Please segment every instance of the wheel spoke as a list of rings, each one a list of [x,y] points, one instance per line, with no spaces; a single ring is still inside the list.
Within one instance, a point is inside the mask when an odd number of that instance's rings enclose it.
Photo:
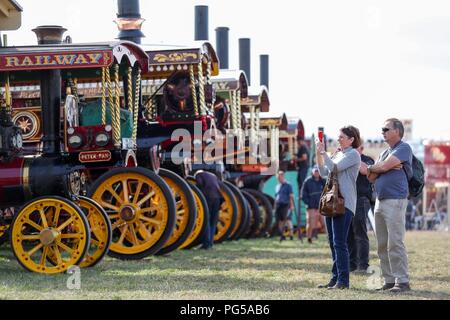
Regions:
[[[140,206],[144,203],[156,194],[154,193],[156,192],[152,191],[149,193],[139,201],[136,205],[138,207],[142,207]]]
[[[40,235],[20,235],[20,239],[23,241],[27,241],[40,240]]]
[[[62,260],[61,254],[59,250],[57,245],[55,244],[54,243],[52,250],[56,258],[58,266],[59,265],[61,265],[63,261]]]
[[[57,246],[58,246],[62,249],[67,252],[71,255],[72,255],[73,249],[64,244],[60,241],[58,241],[56,242]]]
[[[139,227],[138,231],[140,235],[144,238],[145,241],[147,241],[151,239],[151,234],[144,224],[140,220],[139,223]]]
[[[128,233],[128,225],[125,225],[121,231],[121,235],[118,241],[119,246],[120,245],[123,245],[123,242],[127,233]]]
[[[47,258],[48,253],[49,249],[48,247],[44,247],[41,258],[40,265],[44,267],[46,266]]]
[[[139,181],[138,186],[137,185],[136,189],[133,199],[133,203],[136,203],[139,197],[141,189],[142,189],[143,183],[144,182]]]
[[[69,219],[62,224],[62,225],[57,228],[58,231],[60,232],[74,221],[74,218],[73,217],[69,217],[71,218]]]
[[[119,207],[113,205],[109,203],[102,201],[99,202],[99,203],[103,208],[107,208],[113,210],[114,212],[118,212],[119,211]]]
[[[120,220],[119,220],[113,224],[112,225],[112,230],[114,230],[119,227],[123,225],[125,222],[124,222]]]
[[[159,204],[157,205],[151,205],[150,207],[144,208],[140,210],[140,213],[146,213],[154,211],[156,211],[161,208],[161,205]]]
[[[129,198],[128,185],[126,180],[122,180],[123,194],[124,199],[124,203],[128,203],[129,202]]]
[[[81,233],[76,233],[74,234],[63,234],[59,237],[62,239],[79,239],[84,235]]]
[[[42,208],[39,208],[39,211],[41,219],[42,224],[44,228],[48,228],[48,224],[47,219],[44,212]]]
[[[113,215],[108,215],[108,218],[111,220],[120,218],[120,215],[118,214],[111,214]]]
[[[139,245],[140,243],[140,242],[137,237],[135,227],[134,229],[134,225],[130,225],[129,228],[131,236],[131,242],[135,245]]]
[[[121,206],[123,203],[123,199],[121,199],[121,197],[116,193],[117,192],[113,190],[112,187],[109,187],[105,189],[110,192],[112,196],[116,199],[116,200]]]
[[[29,257],[30,255],[30,257],[34,254],[44,246],[41,242],[40,244],[39,244],[29,251],[27,253]]]
[[[157,219],[150,218],[143,216],[141,216],[140,219],[141,220],[148,222],[151,224],[158,226],[162,225],[161,224],[161,221],[155,220]]]
[[[53,227],[57,227],[58,222],[61,209],[62,208],[58,206],[54,215],[53,223]]]

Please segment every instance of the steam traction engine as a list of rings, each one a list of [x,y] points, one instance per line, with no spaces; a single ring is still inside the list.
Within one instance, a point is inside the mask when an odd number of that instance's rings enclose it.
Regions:
[[[61,45],[60,40],[52,46],[26,47],[18,49],[25,54],[20,56],[16,68],[22,70],[24,58],[41,64],[30,72],[17,71],[17,84],[31,84],[40,88],[43,137],[43,146],[42,151],[37,144],[28,154],[36,153],[30,158],[39,161],[36,172],[46,178],[46,183],[38,183],[35,188],[52,188],[56,190],[63,190],[58,184],[49,179],[49,174],[63,167],[72,174],[68,179],[79,193],[86,193],[96,200],[107,213],[112,225],[112,244],[109,255],[125,259],[136,259],[157,252],[165,243],[171,234],[175,220],[175,205],[170,190],[165,182],[154,173],[144,168],[137,168],[135,152],[137,125],[137,112],[140,102],[140,71],[146,72],[148,65],[147,55],[132,43],[127,42],[85,45]],[[83,90],[78,89],[100,91],[100,99],[92,101],[82,101]],[[65,92],[65,103],[61,103],[61,92]],[[45,100],[49,98],[52,108],[46,107]],[[26,62],[27,70],[33,69]],[[26,105],[17,107],[26,110]],[[57,171],[53,176],[60,177]],[[124,89],[121,95],[121,83]],[[34,171],[30,170],[34,180]],[[52,82],[47,84],[49,77]]]
[[[218,61],[215,53],[210,44],[206,42],[191,47],[167,48],[153,48],[147,51],[150,61],[149,74],[143,77],[148,78],[143,87],[148,123],[139,127],[138,140],[139,150],[151,136],[152,132],[150,123],[156,122],[161,132],[165,132],[168,139],[161,144],[161,165],[185,177],[191,172],[201,169],[212,171],[222,177],[223,171],[223,165],[219,163],[207,164],[203,158],[200,164],[194,155],[198,150],[203,156],[207,138],[204,134],[208,130],[215,132],[217,128],[217,114],[213,107],[216,97],[212,84],[212,76],[218,75]],[[237,207],[236,200],[232,192],[225,183],[221,183],[222,195],[225,201],[221,208],[216,237],[216,241],[222,241],[228,238],[237,222]],[[191,235],[181,247],[186,247],[193,243],[197,243],[201,234],[200,217]],[[181,154],[173,148],[181,143],[187,148],[190,147],[194,154]],[[185,129],[186,136],[180,136],[174,141],[170,140],[170,135],[180,129]],[[193,178],[189,178],[190,185],[194,184]],[[219,144],[223,141],[215,141]]]

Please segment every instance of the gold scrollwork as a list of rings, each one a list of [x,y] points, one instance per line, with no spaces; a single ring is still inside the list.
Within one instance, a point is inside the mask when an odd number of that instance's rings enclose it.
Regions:
[[[153,59],[155,61],[160,63],[173,62],[185,62],[189,60],[189,58],[193,60],[197,60],[199,56],[195,53],[172,53],[170,54],[156,54]]]

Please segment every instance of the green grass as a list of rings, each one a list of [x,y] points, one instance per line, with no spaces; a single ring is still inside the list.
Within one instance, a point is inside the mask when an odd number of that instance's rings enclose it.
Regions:
[[[195,250],[174,252],[165,257],[152,257],[139,261],[124,261],[108,258],[94,268],[81,270],[81,290],[68,290],[66,284],[69,274],[50,276],[29,273],[19,266],[9,248],[5,246],[0,247],[0,299],[195,299],[372,299],[450,299],[450,234],[434,232],[415,232],[407,234],[407,246],[409,254],[412,292],[399,295],[375,292],[367,287],[368,276],[351,274],[351,290],[337,292],[319,289],[315,285],[329,281],[331,264],[329,248],[324,235],[320,235],[321,240],[311,245],[297,241],[286,241],[281,243],[276,239],[244,240],[217,245],[212,251]],[[380,265],[376,256],[375,240],[371,237],[371,265]]]

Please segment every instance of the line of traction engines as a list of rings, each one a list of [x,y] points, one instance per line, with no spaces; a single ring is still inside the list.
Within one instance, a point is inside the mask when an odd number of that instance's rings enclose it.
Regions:
[[[71,266],[93,267],[106,255],[125,260],[141,259],[151,255],[163,255],[178,249],[189,249],[201,244],[209,218],[208,203],[191,174],[200,169],[214,172],[221,178],[220,187],[223,200],[214,240],[219,243],[224,241],[265,236],[271,230],[273,199],[257,189],[270,175],[264,173],[278,164],[278,123],[270,124],[269,161],[262,163],[259,155],[251,149],[252,142],[258,141],[260,125],[259,112],[269,111],[269,101],[266,88],[262,87],[252,93],[243,71],[219,70],[219,63],[213,47],[206,42],[190,47],[145,47],[126,41],[85,44],[54,44],[0,48],[0,242],[10,241],[12,251],[20,264],[29,271],[50,274],[64,272]],[[221,155],[210,154],[214,164],[193,162],[194,155],[179,154],[174,150],[182,144],[203,152],[207,147],[203,133],[211,129],[224,135],[214,143],[224,150]],[[178,128],[190,133],[174,141],[172,134]],[[250,136],[243,135],[243,129],[249,129]],[[244,161],[229,164],[231,159]],[[250,113],[249,120],[243,113]]]

